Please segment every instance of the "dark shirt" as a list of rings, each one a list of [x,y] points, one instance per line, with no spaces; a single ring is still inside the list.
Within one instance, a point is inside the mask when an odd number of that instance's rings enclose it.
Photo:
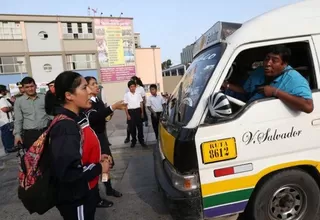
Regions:
[[[45,110],[47,114],[51,116],[55,116],[56,114],[55,109],[60,106],[56,98],[55,94],[53,94],[50,90],[46,93],[45,98]]]
[[[78,205],[82,203],[89,190],[88,186],[88,182],[101,174],[102,170],[100,163],[92,164],[82,164],[82,159],[85,155],[82,149],[80,128],[77,122],[80,118],[74,113],[64,108],[61,107],[56,109],[56,113],[65,115],[74,120],[62,120],[53,126],[50,132],[50,146],[52,154],[52,162],[51,164],[54,176],[57,180],[58,194],[58,203],[70,203]],[[89,167],[92,169],[85,169],[85,167]]]
[[[106,122],[105,118],[113,113],[113,112],[110,107],[105,107],[104,103],[99,99],[97,100],[96,98],[96,101],[92,101],[92,108],[86,112],[87,116],[88,116],[90,125],[93,130],[97,133],[104,133],[106,130]]]

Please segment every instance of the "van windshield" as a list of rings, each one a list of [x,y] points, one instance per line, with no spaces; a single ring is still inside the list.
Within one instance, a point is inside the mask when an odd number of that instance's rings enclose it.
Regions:
[[[204,51],[197,56],[187,70],[186,73],[181,80],[174,91],[171,97],[166,110],[166,115],[171,123],[177,122],[181,124],[186,125],[189,121],[193,115],[202,94],[219,61],[224,50],[224,44],[218,44]]]

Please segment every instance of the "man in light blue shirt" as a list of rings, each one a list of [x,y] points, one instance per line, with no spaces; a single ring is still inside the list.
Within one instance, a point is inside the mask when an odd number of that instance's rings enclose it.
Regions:
[[[314,105],[313,107],[312,93],[308,81],[299,73],[291,67],[288,63],[291,53],[290,49],[282,45],[278,45],[269,48],[269,50],[264,61],[263,67],[259,67],[254,71],[251,74],[245,83],[243,87],[242,87],[224,82],[223,87],[239,93],[246,94],[249,103],[266,97],[274,97],[278,98],[293,109],[309,113],[313,111]]]

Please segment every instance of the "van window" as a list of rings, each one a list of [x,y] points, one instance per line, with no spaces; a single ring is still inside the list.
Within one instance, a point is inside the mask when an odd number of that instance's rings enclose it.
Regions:
[[[177,86],[171,97],[169,104],[166,109],[165,114],[167,114],[169,120],[173,123],[177,122],[182,124],[186,124],[191,118],[196,108],[200,98],[203,92],[206,87],[208,80],[212,75],[221,57],[224,46],[223,44],[218,44],[203,52],[196,57],[193,62],[190,66]]]
[[[228,82],[236,85],[243,86],[246,81],[252,72],[257,68],[263,66],[263,61],[267,53],[268,48],[273,45],[269,45],[264,47],[254,48],[243,51],[237,56],[232,65],[233,70]],[[284,44],[286,47],[290,48],[291,52],[291,57],[289,63],[291,67],[299,72],[309,83],[311,90],[318,89],[318,85],[317,85],[314,66],[310,47],[309,42],[305,41],[303,42],[299,42]],[[208,111],[205,123],[214,123],[222,121],[231,120],[241,111],[246,108],[246,105],[242,107],[234,104],[230,102],[232,109],[232,115],[228,117],[220,119],[212,118]],[[247,98],[245,95],[234,92],[230,90],[225,90],[227,95],[235,98],[244,102],[247,102]]]

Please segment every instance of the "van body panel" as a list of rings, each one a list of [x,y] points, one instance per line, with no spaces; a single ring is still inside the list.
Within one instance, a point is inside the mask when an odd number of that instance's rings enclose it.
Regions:
[[[284,169],[305,165],[314,167],[320,172],[320,92],[319,88],[320,82],[320,0],[309,0],[300,2],[268,12],[245,23],[223,42],[226,46],[224,51],[212,74],[191,118],[186,125],[172,125],[176,126],[174,131],[166,125],[160,125],[160,148],[163,153],[162,159],[169,161],[175,168],[175,154],[183,155],[183,144],[178,144],[184,139],[182,134],[184,130],[195,131],[186,134],[195,135],[187,138],[194,141],[198,166],[200,202],[196,202],[202,208],[201,219],[220,217],[240,213],[244,211],[257,185],[262,178],[274,172]],[[242,51],[253,48],[264,47],[277,44],[287,44],[297,42],[309,43],[316,87],[312,92],[314,108],[313,112],[309,114],[293,110],[278,99],[273,98],[258,100],[243,107],[235,117],[222,122],[211,124],[204,124],[204,120],[208,112],[208,98],[213,94],[219,91],[223,81],[224,81],[233,62]],[[195,58],[201,55],[209,47],[197,54]],[[176,145],[179,145],[179,152],[175,152]],[[180,88],[176,87],[175,92]]]
[[[316,126],[311,123],[315,120],[320,119],[320,104],[320,92],[313,92],[313,98],[315,105],[314,111],[310,114],[294,111],[283,104],[280,100],[276,99],[265,101],[258,101],[252,104],[242,116],[235,120],[220,124],[204,126],[200,126],[196,134],[196,142],[199,167],[199,173],[204,207],[204,216],[209,217],[215,217],[242,211],[244,210],[252,192],[258,181],[264,176],[271,172],[288,167],[302,165],[310,165],[316,167],[319,165],[320,157],[320,150],[319,146],[320,140],[320,126]],[[212,141],[225,139],[226,138],[235,138],[237,155],[236,159],[222,161],[215,163],[203,164],[203,158],[202,143]],[[215,177],[215,171],[223,168],[236,167],[248,164],[252,164],[252,169],[229,175],[219,177]]]
[[[159,126],[160,127],[159,132],[160,141],[161,145],[162,152],[166,159],[173,165],[174,163],[174,153],[175,137],[168,132],[163,126],[161,122]]]

